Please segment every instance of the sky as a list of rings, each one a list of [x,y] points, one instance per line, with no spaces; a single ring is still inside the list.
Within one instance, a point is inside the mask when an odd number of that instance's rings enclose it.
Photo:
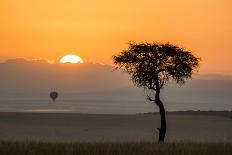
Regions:
[[[64,54],[76,54],[83,58],[85,62],[103,63],[112,64],[112,56],[127,48],[129,41],[148,42],[158,41],[161,42],[171,42],[192,51],[197,56],[202,58],[201,66],[198,72],[206,73],[232,74],[232,43],[232,0],[134,0],[118,0],[116,1],[102,0],[13,0],[0,0],[0,61],[2,62],[8,59],[16,58],[37,59],[53,60],[58,61]]]

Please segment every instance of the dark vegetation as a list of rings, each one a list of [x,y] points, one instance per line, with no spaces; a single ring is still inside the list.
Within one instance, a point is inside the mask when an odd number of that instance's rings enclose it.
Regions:
[[[163,103],[160,98],[161,89],[171,81],[173,81],[182,86],[186,81],[188,79],[192,77],[193,72],[199,65],[200,58],[195,57],[190,51],[184,49],[172,44],[168,43],[164,44],[160,43],[130,43],[128,49],[123,51],[119,54],[113,57],[115,63],[118,67],[124,70],[129,73],[134,84],[139,87],[143,87],[145,90],[149,90],[153,95],[147,95],[147,100],[154,102],[158,106],[161,120],[160,128],[157,128],[159,132],[159,142],[163,142],[165,138],[167,128],[166,121],[165,109]]]
[[[171,155],[186,155],[184,154],[193,155],[232,155],[232,143],[185,143],[181,142],[161,144],[150,142],[144,142],[112,143],[108,142],[96,143],[72,143],[50,142],[41,142],[23,141],[19,142],[15,141],[16,142],[10,141],[0,141],[0,154],[3,155]]]
[[[201,110],[197,111],[189,110],[187,111],[180,111],[166,112],[169,116],[169,114],[174,115],[196,115],[200,116],[198,115],[209,116],[217,116],[231,118],[232,120],[232,111],[199,111]],[[159,114],[156,112],[150,112],[148,113],[142,113],[137,115],[150,115]]]

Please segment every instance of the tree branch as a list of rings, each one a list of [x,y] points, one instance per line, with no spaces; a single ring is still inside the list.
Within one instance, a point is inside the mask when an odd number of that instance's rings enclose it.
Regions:
[[[150,101],[156,101],[154,99],[150,99],[152,98],[148,95],[147,94],[147,99]]]
[[[152,87],[148,87],[148,89],[156,91],[156,88]]]
[[[160,85],[160,89],[161,88],[163,87],[165,82],[163,81],[161,81],[159,85]]]

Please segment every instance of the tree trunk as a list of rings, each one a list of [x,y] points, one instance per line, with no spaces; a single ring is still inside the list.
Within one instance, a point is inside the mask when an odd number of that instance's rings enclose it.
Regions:
[[[161,100],[160,99],[160,91],[158,90],[156,91],[156,95],[155,102],[158,107],[159,107],[160,111],[161,123],[161,127],[156,129],[160,130],[159,131],[159,138],[158,142],[164,142],[165,137],[167,128],[166,126],[166,122],[165,109]]]

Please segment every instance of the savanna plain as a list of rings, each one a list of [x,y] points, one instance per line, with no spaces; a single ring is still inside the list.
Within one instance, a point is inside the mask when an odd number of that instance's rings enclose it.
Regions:
[[[72,155],[77,154],[90,155],[102,155],[106,154],[111,155],[137,155],[142,154],[146,155],[155,154],[203,154],[224,154],[228,155],[232,154],[232,129],[231,112],[190,112],[168,112],[167,117],[168,127],[166,143],[156,143],[158,133],[155,128],[159,126],[159,117],[158,113],[152,114],[122,115],[77,114],[45,113],[26,113],[4,112],[0,113],[1,118],[0,122],[1,130],[0,135],[1,139],[0,146],[0,154],[5,155],[21,155],[28,154],[37,155],[41,154],[46,155],[58,155],[63,154]]]

